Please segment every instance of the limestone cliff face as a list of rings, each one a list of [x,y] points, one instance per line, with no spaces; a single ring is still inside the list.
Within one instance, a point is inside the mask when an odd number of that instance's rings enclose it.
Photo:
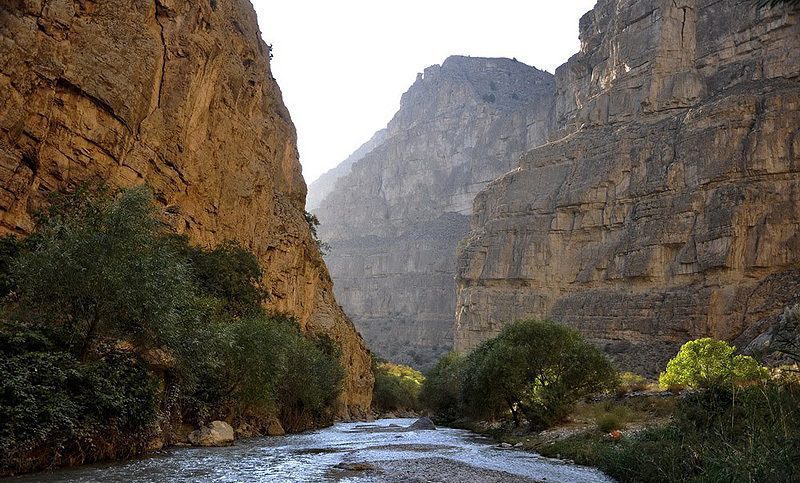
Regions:
[[[784,8],[757,10],[751,2],[721,2],[717,0],[601,0],[581,21],[581,51],[557,70],[556,128],[550,143],[526,153],[516,170],[496,180],[476,197],[469,240],[458,261],[455,348],[466,351],[500,330],[504,323],[524,317],[549,318],[577,328],[611,353],[623,368],[655,374],[684,341],[705,335],[728,340],[742,347],[767,328],[785,306],[798,299],[800,283],[800,20],[797,11]]]
[[[455,301],[454,282],[456,245],[467,232],[473,196],[489,182],[515,165],[519,154],[547,140],[554,90],[553,76],[511,59],[449,57],[443,64],[427,68],[401,98],[401,107],[387,127],[384,140],[351,166],[349,174],[340,178],[315,212],[321,221],[320,236],[333,247],[326,258],[334,280],[336,296],[377,355],[424,368],[430,366],[440,354],[451,349]]]
[[[14,0],[0,4],[0,225],[4,232],[26,233],[32,229],[31,211],[41,204],[46,194],[97,176],[116,186],[150,183],[175,229],[200,244],[210,245],[236,238],[257,254],[265,270],[271,308],[296,315],[305,330],[329,335],[341,344],[347,374],[341,414],[360,415],[370,406],[372,379],[368,355],[361,338],[334,300],[330,278],[303,217],[306,190],[297,156],[295,131],[269,67],[269,49],[261,39],[253,9],[248,0],[202,1],[170,0]]]

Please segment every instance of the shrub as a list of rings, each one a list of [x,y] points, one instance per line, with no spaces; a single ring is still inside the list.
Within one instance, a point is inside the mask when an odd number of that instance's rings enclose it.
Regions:
[[[421,388],[419,397],[422,405],[433,413],[436,417],[446,420],[456,420],[462,412],[460,405],[460,395],[462,388],[462,369],[464,360],[459,353],[453,351],[442,356],[434,367],[426,376]]]
[[[607,413],[600,416],[596,419],[596,423],[599,430],[608,433],[614,430],[624,429],[625,425],[623,419],[619,415],[612,413]]]
[[[419,394],[425,379],[420,372],[408,366],[387,362],[381,362],[373,361],[373,371],[375,382],[373,392],[373,406],[377,411],[416,410],[420,409]]]
[[[619,384],[616,389],[617,395],[622,396],[633,392],[637,392],[646,390],[648,386],[648,381],[645,377],[635,373],[629,372],[622,372],[619,376]]]
[[[89,363],[81,363],[71,353],[52,349],[57,346],[43,333],[5,325],[0,333],[0,473],[20,472],[66,464],[76,464],[131,455],[144,449],[150,437],[156,409],[155,383],[146,367],[131,353],[112,351]]]
[[[0,239],[0,290],[15,291],[14,304],[3,307],[14,322],[0,321],[0,446],[3,468],[30,469],[130,455],[143,450],[155,410],[156,388],[148,368],[134,354],[164,348],[176,365],[166,370],[164,407],[168,418],[180,412],[189,423],[246,414],[278,414],[289,432],[328,422],[344,376],[337,344],[325,337],[305,337],[294,319],[268,315],[261,305],[267,295],[260,285],[263,274],[255,255],[231,241],[210,250],[190,246],[187,238],[166,232],[146,186],[111,194],[104,187],[89,186],[67,195],[57,195],[48,209],[38,215],[37,231],[24,239]],[[132,352],[119,353],[115,347],[132,347]]]
[[[467,410],[475,416],[489,416],[498,414],[504,407],[510,411],[517,425],[520,421],[521,412],[533,427],[547,427],[563,419],[577,400],[590,394],[613,387],[616,383],[616,372],[609,361],[598,349],[584,341],[577,331],[554,323],[528,320],[516,322],[505,327],[497,337],[483,343],[466,358],[462,394]]]
[[[666,387],[684,386],[701,388],[745,383],[767,379],[769,375],[767,369],[759,365],[752,357],[741,355],[734,355],[735,347],[730,346],[727,342],[715,340],[710,338],[703,338],[685,343],[675,357],[668,362],[666,370],[659,378],[659,383]]]

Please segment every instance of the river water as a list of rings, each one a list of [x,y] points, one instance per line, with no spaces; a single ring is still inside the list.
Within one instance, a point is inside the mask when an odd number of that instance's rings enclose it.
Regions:
[[[328,428],[295,435],[238,440],[234,446],[219,448],[177,448],[132,461],[86,466],[12,478],[8,481],[33,482],[302,482],[310,481],[355,482],[406,481],[505,482],[512,481],[582,482],[612,482],[599,471],[517,450],[497,448],[491,441],[465,430],[442,428],[432,431],[385,432],[373,429],[365,429],[363,423],[340,423]],[[374,422],[382,427],[391,424],[409,426],[412,419],[393,419]],[[366,463],[360,469],[347,465],[354,463]]]

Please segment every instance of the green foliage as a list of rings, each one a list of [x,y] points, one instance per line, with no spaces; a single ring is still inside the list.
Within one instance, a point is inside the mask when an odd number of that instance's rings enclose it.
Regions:
[[[373,371],[375,379],[373,393],[373,407],[382,412],[399,410],[420,409],[419,396],[425,377],[418,371],[408,366],[387,362],[373,362]]]
[[[422,405],[431,410],[436,417],[446,420],[456,420],[462,412],[460,405],[460,400],[462,388],[462,370],[464,359],[459,353],[452,351],[441,357],[433,369],[427,374],[422,386],[419,397]]]
[[[320,222],[317,216],[309,212],[304,212],[304,218],[308,225],[313,238],[321,254],[324,255],[328,253],[330,249],[330,245],[319,238],[318,233],[318,229]]]
[[[669,361],[665,372],[660,375],[659,382],[662,386],[669,387],[682,386],[700,388],[739,384],[763,380],[769,377],[767,369],[759,365],[752,357],[740,355],[734,355],[735,347],[730,346],[727,342],[715,340],[710,338],[701,338],[684,344],[676,356]]]
[[[5,297],[16,288],[11,271],[12,265],[15,259],[22,252],[24,242],[18,237],[11,235],[7,235],[0,238],[0,297]]]
[[[261,305],[267,296],[260,284],[263,275],[256,256],[232,241],[209,250],[190,246],[186,237],[169,234],[162,223],[148,188],[133,188],[113,195],[102,187],[88,186],[66,195],[56,195],[50,208],[39,214],[36,233],[21,239],[0,239],[0,289],[12,293],[3,309],[11,318],[0,322],[0,425],[4,471],[21,470],[135,454],[143,449],[155,414],[156,388],[149,370],[133,355],[159,349],[175,362],[163,379],[167,386],[169,411],[179,411],[188,422],[206,422],[210,417],[223,418],[233,413],[278,414],[287,430],[299,430],[330,421],[331,408],[339,394],[344,373],[337,344],[324,337],[305,337],[295,320],[267,314]],[[117,347],[132,347],[132,353],[117,354]]]
[[[43,333],[18,327],[0,326],[0,473],[11,471],[17,472],[63,464],[82,463],[105,458],[124,456],[143,450],[150,436],[150,425],[154,422],[156,405],[155,382],[146,368],[130,353],[111,351],[88,363],[81,363],[72,354],[55,349],[57,345]]]
[[[462,397],[468,414],[474,417],[489,417],[498,415],[505,409],[509,409],[517,425],[522,414],[533,427],[547,427],[563,419],[577,400],[590,394],[611,388],[616,384],[616,372],[610,362],[598,349],[584,341],[577,331],[554,323],[529,320],[516,322],[505,327],[497,337],[484,342],[466,357]]]
[[[259,311],[263,302],[267,299],[267,292],[260,286],[263,275],[260,265],[254,254],[241,246],[237,241],[226,241],[220,245],[210,250],[204,250],[196,247],[188,248],[188,259],[196,286],[204,296],[217,298],[223,302],[225,311],[232,316],[237,317]]]
[[[161,225],[157,221],[151,194],[145,187],[127,190],[114,199],[94,192],[80,192],[62,197],[40,216],[36,234],[29,241],[30,246],[15,259],[10,274],[15,282],[18,302],[14,312],[15,317],[33,326],[59,326],[71,331],[70,343],[82,358],[98,337],[128,337],[144,344],[160,344],[163,334],[180,323],[184,305],[191,296],[191,286],[187,267],[178,254],[163,242]]]
[[[537,448],[546,456],[557,455],[575,460],[579,464],[596,466],[619,481],[644,482],[680,482],[757,481],[786,482],[795,481],[800,471],[800,385],[768,382],[744,387],[711,388],[695,392],[680,401],[669,424],[644,429],[615,443],[600,433],[583,433]]]
[[[617,395],[624,395],[629,393],[642,391],[647,389],[649,382],[645,377],[638,374],[626,371],[619,374],[619,384],[617,388]]]
[[[332,418],[331,409],[340,391],[345,372],[339,361],[341,355],[338,346],[330,339],[323,337],[308,339],[301,334],[297,323],[290,319],[280,319],[283,329],[289,338],[289,343],[284,346],[286,370],[276,391],[281,410],[281,420],[288,432],[306,429],[314,424],[328,424]]]

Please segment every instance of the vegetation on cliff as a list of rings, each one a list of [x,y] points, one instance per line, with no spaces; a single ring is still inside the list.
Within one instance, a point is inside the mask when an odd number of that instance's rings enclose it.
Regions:
[[[373,395],[373,409],[380,414],[401,410],[407,411],[412,410],[417,411],[421,409],[419,397],[425,378],[420,372],[408,366],[380,360],[373,360],[373,372],[375,379]]]
[[[101,187],[86,186],[73,193],[54,197],[49,208],[38,215],[36,232],[24,238],[5,237],[0,244],[0,282],[5,294],[0,334],[0,474],[128,456],[143,451],[155,436],[171,441],[170,427],[178,423],[202,424],[214,419],[242,420],[277,415],[287,430],[299,430],[328,421],[344,375],[336,345],[327,338],[307,338],[291,318],[268,313],[261,307],[267,293],[260,286],[262,271],[253,253],[229,241],[213,249],[190,246],[187,238],[167,231],[146,186],[113,193]]]

